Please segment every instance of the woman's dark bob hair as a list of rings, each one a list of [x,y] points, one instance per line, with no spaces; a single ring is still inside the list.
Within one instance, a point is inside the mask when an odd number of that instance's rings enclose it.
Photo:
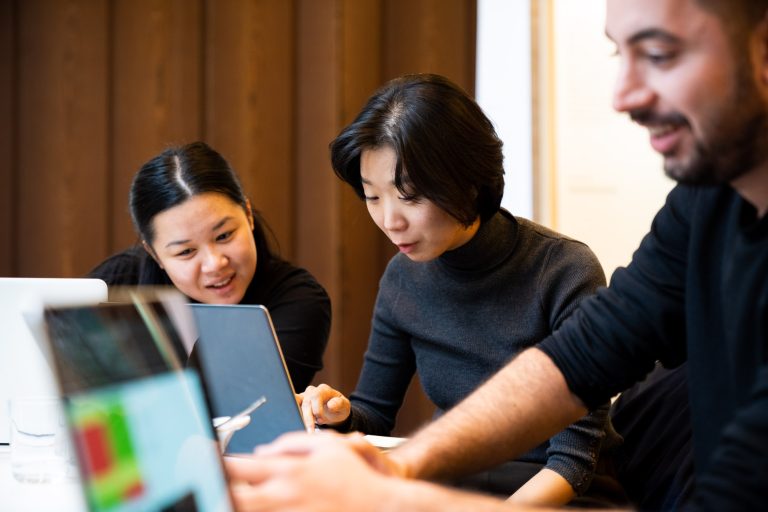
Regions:
[[[485,221],[499,210],[504,187],[502,144],[491,122],[472,98],[458,86],[442,76],[430,74],[405,75],[387,83],[372,95],[353,122],[342,130],[330,146],[332,166],[336,175],[352,186],[360,198],[365,198],[360,173],[362,150],[391,147],[396,157],[394,182],[399,191],[407,197],[424,197],[468,227],[479,217]]]
[[[248,200],[234,171],[226,160],[217,152],[203,142],[195,142],[185,145],[170,147],[143,165],[134,178],[131,188],[129,202],[131,215],[135,228],[142,240],[151,246],[155,237],[153,222],[155,216],[184,202],[194,196],[206,193],[217,193],[225,196],[249,212]],[[254,234],[259,259],[272,257],[265,233],[263,221],[256,212],[250,211],[254,216]]]

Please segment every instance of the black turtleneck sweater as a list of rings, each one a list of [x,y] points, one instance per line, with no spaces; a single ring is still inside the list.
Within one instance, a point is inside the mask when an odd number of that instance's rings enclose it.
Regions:
[[[240,303],[264,305],[270,313],[294,387],[298,391],[303,391],[323,365],[323,355],[328,341],[331,319],[331,307],[329,298],[325,290],[308,271],[275,257],[267,258],[260,254],[258,259],[256,273]],[[172,285],[170,278],[155,262],[144,249],[137,245],[110,257],[92,270],[87,276],[102,279],[110,286],[157,285]],[[196,364],[196,354],[194,350],[190,360]]]
[[[429,262],[413,262],[402,254],[394,256],[381,279],[368,348],[357,388],[351,396],[352,415],[347,428],[384,436],[390,432],[410,381],[416,371],[427,395],[441,412],[449,409],[469,394],[521,350],[535,344],[557,329],[580,301],[606,282],[597,259],[587,246],[524,219],[517,219],[504,210],[484,223],[468,243]],[[579,494],[583,492],[590,482],[606,422],[606,408],[601,408],[527,454],[521,459],[541,463],[565,478]]]

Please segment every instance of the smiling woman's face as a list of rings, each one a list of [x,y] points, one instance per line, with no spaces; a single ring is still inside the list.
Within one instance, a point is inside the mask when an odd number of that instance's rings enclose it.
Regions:
[[[249,207],[248,212],[224,195],[217,193],[204,193],[190,198],[186,201],[155,216],[152,222],[155,238],[149,249],[179,291],[198,302],[216,304],[235,304],[241,301],[255,273],[257,260],[257,251],[252,233],[253,219]]]

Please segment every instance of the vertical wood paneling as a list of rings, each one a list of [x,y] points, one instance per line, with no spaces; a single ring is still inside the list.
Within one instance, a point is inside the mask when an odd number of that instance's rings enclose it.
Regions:
[[[384,244],[391,245],[370,218],[364,204],[347,184],[343,184],[340,199],[340,224],[342,228],[340,241],[341,287],[341,305],[340,317],[344,347],[340,352],[341,380],[344,385],[352,389],[356,383],[370,331],[370,321],[377,292],[379,279],[384,269],[380,255]],[[337,133],[345,125],[351,122],[367,99],[381,83],[382,23],[381,1],[346,0],[344,4],[341,39],[341,84],[339,125],[335,128]]]
[[[295,163],[293,156],[294,112],[294,2],[282,0],[226,0],[206,2],[206,112],[205,138],[227,158],[238,172],[255,208],[262,212],[278,238],[283,256],[293,257],[293,228],[295,221],[293,214]]]
[[[0,3],[0,156],[7,165],[0,167],[0,275],[81,276],[110,251],[119,250],[135,240],[127,209],[128,185],[140,165],[167,145],[203,138],[234,165],[255,207],[262,211],[276,234],[284,256],[311,271],[327,289],[333,302],[332,336],[319,379],[349,392],[355,387],[367,341],[378,280],[394,249],[371,221],[362,202],[331,171],[327,145],[357,113],[369,95],[386,80],[409,71],[442,73],[473,92],[476,0],[17,0]],[[406,433],[430,416],[432,407],[414,385],[398,417],[398,433]]]
[[[427,72],[445,75],[472,93],[474,88],[476,0],[388,0],[385,4],[385,77],[390,78],[408,73]]]
[[[334,325],[331,344],[326,354],[326,369],[317,380],[327,382],[348,393],[355,387],[370,329],[370,320],[381,273],[394,250],[370,219],[363,204],[345,184],[336,183],[328,161],[327,145],[343,126],[352,120],[368,97],[387,79],[405,72],[438,72],[448,75],[471,91],[474,78],[474,31],[467,27],[475,20],[467,21],[467,10],[475,2],[452,2],[438,6],[429,1],[407,2],[375,1],[307,1],[299,2],[298,55],[298,180],[298,261],[311,269],[328,288],[334,305]],[[434,408],[426,398],[415,380],[398,417],[397,433],[406,433],[430,418]],[[403,26],[394,22],[415,17],[406,23],[414,34],[404,35]],[[442,34],[446,26],[453,35]]]
[[[324,359],[325,368],[316,380],[338,386],[346,392],[347,383],[343,377],[345,371],[339,355],[348,347],[344,338],[340,253],[341,227],[339,220],[339,203],[342,189],[329,167],[327,143],[335,136],[339,122],[339,89],[341,81],[339,77],[339,3],[335,0],[298,0],[297,5],[296,35],[297,53],[296,128],[295,138],[296,154],[296,194],[294,203],[299,221],[296,227],[296,261],[310,270],[325,287],[331,297],[333,312],[331,337]]]
[[[111,238],[110,251],[120,250],[136,240],[128,212],[128,195],[132,178],[143,163],[169,145],[199,140],[202,136],[202,26],[202,0],[119,0],[114,3],[112,20],[113,32],[112,87],[111,184],[110,188]]]
[[[15,2],[5,1],[0,4],[0,190],[0,276],[9,276],[14,274],[13,249],[15,245],[13,230],[15,198],[14,190],[16,165],[14,154],[15,133],[14,124],[15,118],[14,114],[15,74],[16,49],[14,45],[15,33]]]
[[[19,3],[19,104],[18,175],[20,179],[17,227],[19,234],[16,241],[19,274],[33,276],[79,276],[88,270],[94,251],[101,251],[106,245],[107,232],[106,217],[106,179],[108,138],[107,107],[107,1],[65,0],[54,2],[40,0],[25,0]]]

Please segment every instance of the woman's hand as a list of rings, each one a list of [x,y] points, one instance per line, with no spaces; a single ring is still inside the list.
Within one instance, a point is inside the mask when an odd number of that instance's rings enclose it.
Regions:
[[[308,386],[304,392],[297,395],[297,400],[302,411],[302,415],[305,427],[309,433],[315,430],[315,425],[327,425],[331,426],[340,424],[346,420],[350,414],[350,402],[343,394],[336,390],[325,384],[321,384],[318,386]]]

